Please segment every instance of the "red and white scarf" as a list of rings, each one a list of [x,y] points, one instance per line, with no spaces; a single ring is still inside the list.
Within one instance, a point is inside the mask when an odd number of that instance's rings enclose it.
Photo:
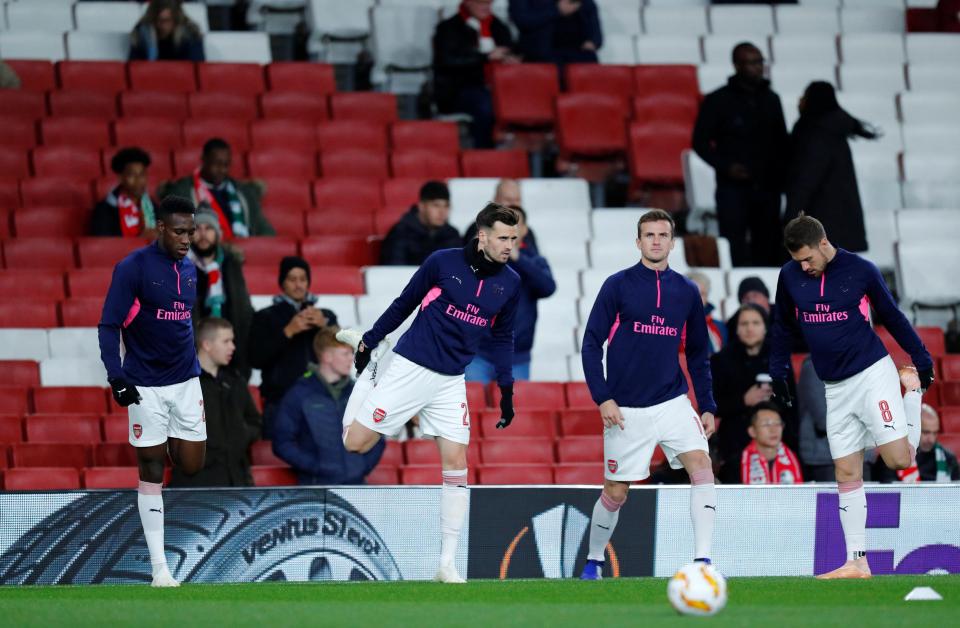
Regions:
[[[140,237],[146,229],[151,229],[155,227],[155,218],[152,203],[148,195],[144,195],[139,201],[116,188],[107,197],[106,201],[117,207],[121,233],[123,237]]]
[[[234,236],[241,237],[249,237],[249,231],[244,219],[243,210],[236,188],[229,179],[224,182],[225,188],[230,200],[230,207],[222,208],[200,175],[200,167],[193,172],[193,186],[198,206],[206,203],[217,216],[224,240],[232,240]]]
[[[472,16],[466,7],[465,3],[461,3],[459,10],[459,14],[466,24],[478,32],[479,44],[479,51],[482,53],[490,53],[496,46],[494,39],[493,39],[491,26],[493,21],[493,14],[489,15],[486,19],[480,20]]]
[[[743,451],[741,461],[741,483],[746,484],[791,484],[803,482],[800,464],[795,454],[781,442],[774,460],[772,476],[767,459],[758,449],[756,440],[752,440]]]

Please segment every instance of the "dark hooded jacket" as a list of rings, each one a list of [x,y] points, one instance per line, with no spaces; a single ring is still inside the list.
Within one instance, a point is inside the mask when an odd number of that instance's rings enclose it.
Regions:
[[[436,229],[430,229],[418,219],[418,208],[415,204],[389,231],[382,245],[380,259],[381,265],[406,265],[419,266],[433,253],[442,249],[462,247],[460,235],[455,228],[448,223]]]

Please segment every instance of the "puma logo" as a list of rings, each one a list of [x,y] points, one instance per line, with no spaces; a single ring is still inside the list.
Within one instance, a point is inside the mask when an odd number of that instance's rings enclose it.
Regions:
[[[156,512],[162,514],[162,510],[160,509],[151,508],[150,507],[149,512]]]
[[[895,429],[895,425],[885,424],[883,426],[884,428]]]
[[[714,505],[704,505],[704,508],[714,510],[716,513],[716,506]]]
[[[848,507],[843,506],[839,506],[839,509],[845,512],[847,512],[848,511]]]
[[[607,530],[611,529],[607,526],[604,526],[599,524],[595,524],[597,525],[597,527]]]

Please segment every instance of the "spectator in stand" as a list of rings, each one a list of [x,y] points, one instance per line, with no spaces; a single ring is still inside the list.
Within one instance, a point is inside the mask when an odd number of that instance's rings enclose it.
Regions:
[[[198,324],[195,337],[198,360],[201,368],[200,379],[207,433],[206,450],[203,469],[193,475],[183,474],[178,467],[174,467],[170,487],[230,487],[254,485],[250,470],[249,446],[260,437],[261,417],[249,392],[246,379],[228,366],[234,354],[234,331],[229,321],[216,317],[204,319]]]
[[[155,218],[154,205],[148,193],[147,174],[151,159],[148,153],[138,147],[122,148],[111,158],[111,169],[118,177],[117,185],[93,208],[90,233],[95,236],[151,237],[155,227]]]
[[[740,477],[740,459],[742,450],[750,441],[748,430],[753,407],[760,403],[769,401],[773,395],[768,369],[769,345],[767,341],[768,319],[766,312],[757,305],[747,304],[741,306],[728,325],[731,333],[728,344],[710,359],[719,417],[722,419],[718,431],[718,449],[722,466],[721,476],[727,483],[737,483]],[[795,443],[796,430],[792,416],[785,412],[780,415],[786,420],[787,426],[786,438],[789,443]],[[792,387],[794,381],[791,375],[789,379]]]
[[[808,481],[827,482],[835,482],[835,467],[828,443],[826,423],[826,399],[825,386],[816,373],[811,360],[808,356],[802,363],[797,391],[797,402],[799,418],[799,453],[804,465],[804,474]]]
[[[708,298],[711,285],[709,277],[704,273],[696,271],[690,271],[686,276],[698,286],[705,313],[708,335],[710,343],[710,353],[711,355],[720,351],[726,342],[727,336],[727,329],[725,324],[720,320],[711,315],[716,311],[716,307],[710,303]]]
[[[771,307],[769,291],[762,279],[756,276],[750,276],[744,278],[738,286],[737,297],[740,304],[753,304],[758,306],[763,309],[766,314],[770,315]]]
[[[160,196],[175,195],[192,199],[199,209],[211,211],[218,217],[224,239],[228,241],[236,237],[275,235],[275,231],[264,215],[261,208],[262,186],[252,182],[240,182],[230,177],[232,154],[229,144],[220,138],[212,138],[203,145],[202,163],[191,175],[170,183],[160,192]]]
[[[521,197],[521,190],[519,182],[515,179],[509,178],[504,178],[499,181],[495,191],[495,195],[494,202],[510,207],[517,206],[522,206]]]
[[[781,417],[780,408],[772,402],[762,402],[752,408],[748,433],[752,440],[743,450],[741,458],[741,484],[793,484],[804,482],[800,462],[796,455],[783,441],[784,422]]]
[[[450,212],[450,194],[446,184],[439,181],[429,181],[420,188],[419,201],[391,228],[382,244],[380,259],[381,265],[410,265],[419,266],[432,253],[441,249],[462,247],[458,231],[448,223]]]
[[[221,242],[220,225],[217,216],[208,211],[200,211],[195,216],[196,229],[188,256],[197,268],[197,296],[193,314],[194,320],[212,317],[225,319],[232,325],[236,350],[230,364],[244,379],[249,379],[251,372],[247,357],[247,344],[254,311],[243,273],[244,258],[240,250]]]
[[[343,445],[343,417],[354,383],[350,376],[355,354],[351,346],[336,340],[336,328],[329,327],[316,332],[312,346],[319,360],[314,370],[300,378],[285,394],[276,413],[273,452],[297,471],[300,485],[340,485],[363,484],[365,478],[377,465],[386,447],[385,439],[381,439],[371,450],[363,454],[349,453]]]
[[[434,92],[438,110],[442,113],[465,113],[471,116],[471,132],[474,148],[492,148],[494,116],[491,92],[487,85],[486,66],[490,62],[509,63],[519,62],[519,58],[512,53],[513,42],[509,26],[492,14],[492,0],[463,0],[456,14],[438,24],[433,39]]]
[[[603,39],[597,6],[593,0],[509,0],[509,17],[519,30],[519,50],[525,61],[553,63],[560,65],[571,63],[594,63],[598,62],[597,51],[602,45]]]
[[[802,212],[821,221],[834,244],[850,251],[859,252],[867,250],[864,218],[852,156],[848,142],[849,137],[877,139],[877,131],[852,116],[839,106],[833,86],[826,82],[815,81],[807,87],[799,103],[800,116],[793,129],[791,137],[791,161],[787,181],[787,206],[784,221],[790,221]]]
[[[201,62],[205,60],[202,34],[199,27],[187,17],[182,8],[181,0],[150,0],[144,15],[135,27],[131,35],[129,59],[154,61],[179,60]]]
[[[745,41],[733,49],[733,61],[736,71],[726,85],[707,95],[702,102],[693,133],[692,144],[697,154],[713,167],[716,173],[716,202],[720,235],[729,240],[733,265],[738,266],[779,266],[784,256],[781,245],[780,198],[788,153],[788,138],[779,96],[770,89],[769,81],[764,78],[764,60],[759,48]]]
[[[0,89],[19,89],[21,86],[21,80],[12,67],[11,67],[2,60],[0,60]]]
[[[513,206],[520,218],[517,228],[520,245],[512,249],[508,265],[521,277],[521,288],[517,309],[514,333],[513,374],[514,380],[528,380],[530,376],[531,351],[533,347],[537,317],[537,300],[551,296],[557,289],[547,260],[539,254],[535,244],[526,239],[528,232],[525,211],[519,206]],[[487,383],[496,379],[495,364],[496,357],[492,342],[481,343],[474,360],[466,367],[465,380]]]
[[[311,280],[311,268],[303,258],[289,256],[281,260],[278,281],[282,293],[274,298],[271,306],[255,313],[251,325],[248,348],[250,366],[261,369],[262,380],[260,388],[263,405],[263,436],[268,439],[272,437],[273,415],[284,394],[303,374],[316,359],[313,348],[313,339],[319,329],[337,325],[336,315],[330,310],[316,307],[318,298],[309,292]]]

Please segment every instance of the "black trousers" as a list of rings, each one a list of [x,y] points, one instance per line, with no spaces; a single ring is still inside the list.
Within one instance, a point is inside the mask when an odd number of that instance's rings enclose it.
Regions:
[[[785,258],[782,248],[782,231],[780,215],[781,194],[777,192],[748,185],[718,181],[715,196],[717,208],[719,234],[730,242],[732,262],[734,266],[780,266]]]

